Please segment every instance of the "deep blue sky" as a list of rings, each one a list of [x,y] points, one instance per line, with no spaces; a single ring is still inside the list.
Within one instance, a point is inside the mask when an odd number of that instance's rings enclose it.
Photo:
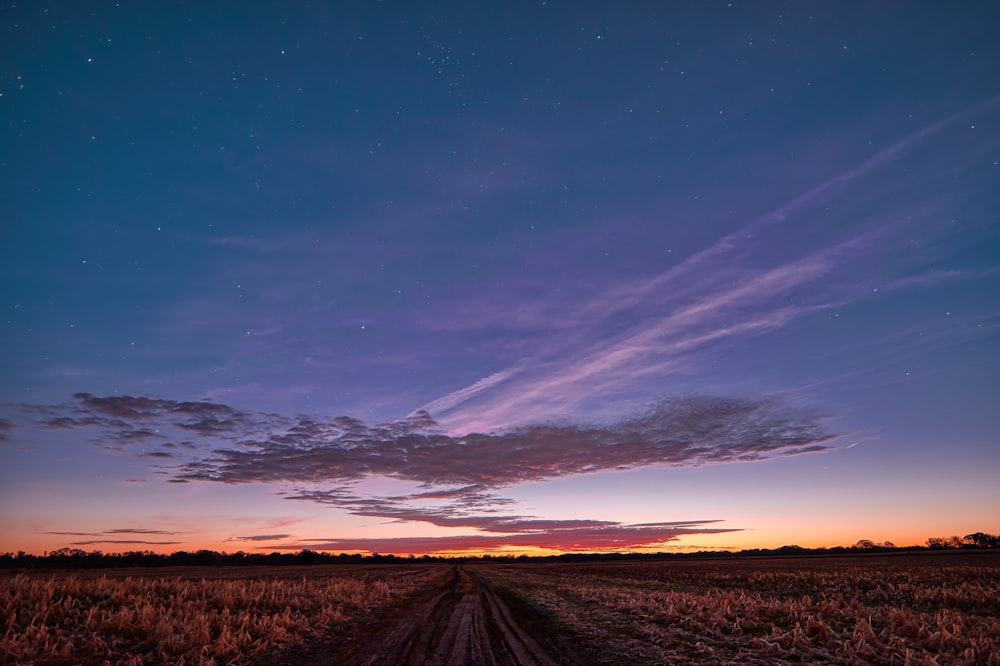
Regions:
[[[996,530],[997,491],[984,489],[1000,468],[1000,271],[1000,11],[995,3],[498,3],[315,3],[302,5],[25,2],[0,9],[0,307],[3,519],[16,541],[58,548],[77,521],[115,546],[108,533],[171,532],[184,545],[236,538],[222,527],[190,527],[193,501],[224,507],[241,491],[300,530],[269,530],[247,543],[278,547],[395,537],[491,535],[474,547],[608,544],[567,530],[620,529],[639,523],[721,520],[728,531],[709,545],[779,543],[809,523],[794,488],[821,487],[828,508],[858,497],[885,511],[869,529],[904,540],[926,536],[917,529]],[[742,511],[763,476],[790,489],[784,519]],[[45,508],[23,512],[39,483],[55,489],[72,477],[60,496],[83,507],[73,521]],[[838,528],[800,538],[817,544],[883,536],[851,527],[847,509],[828,518]],[[933,482],[952,503],[932,520],[912,500]],[[136,504],[154,495],[157,509],[116,516],[94,498]],[[656,515],[626,488],[649,480]],[[719,474],[721,490],[699,494],[696,474]],[[661,526],[655,536],[626,543],[635,547],[684,535]],[[489,512],[547,523],[489,523]],[[360,516],[403,520],[390,525],[349,523]],[[377,484],[419,484],[402,495]],[[360,420],[351,428],[328,421],[338,415]],[[217,524],[238,519],[220,507]]]

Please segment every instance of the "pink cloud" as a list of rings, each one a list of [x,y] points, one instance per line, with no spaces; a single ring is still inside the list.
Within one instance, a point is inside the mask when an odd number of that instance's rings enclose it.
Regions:
[[[401,554],[413,553],[417,554],[462,551],[478,552],[506,548],[538,548],[559,551],[621,551],[661,547],[683,536],[698,534],[714,534],[740,531],[735,529],[707,527],[701,526],[712,521],[694,521],[678,525],[673,523],[633,525],[612,523],[591,527],[554,527],[544,530],[505,534],[471,535],[434,537],[358,538],[346,539],[311,539],[299,543],[261,547],[278,549],[297,550],[304,548],[327,551],[360,551]]]

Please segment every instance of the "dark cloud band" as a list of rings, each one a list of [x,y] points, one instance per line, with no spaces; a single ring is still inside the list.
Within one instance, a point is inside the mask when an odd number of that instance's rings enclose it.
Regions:
[[[291,484],[293,489],[283,492],[286,499],[319,503],[350,513],[398,522],[419,521],[446,528],[465,528],[479,532],[469,537],[377,540],[324,539],[310,547],[335,550],[427,551],[448,549],[525,547],[570,550],[648,547],[686,535],[734,531],[712,526],[710,520],[633,525],[601,520],[551,520],[503,513],[514,502],[494,494],[499,489],[520,483],[588,473],[656,466],[694,466],[711,463],[750,461],[829,450],[835,436],[819,414],[797,409],[776,398],[747,399],[694,396],[660,401],[645,411],[614,423],[597,425],[562,422],[524,426],[498,432],[457,435],[445,432],[425,410],[389,423],[370,425],[349,417],[324,418],[247,412],[216,403],[113,396],[102,398],[80,392],[72,404],[41,409],[43,427],[62,429],[97,427],[101,445],[160,442],[161,449],[141,452],[142,457],[172,461],[169,483],[210,482],[233,484],[272,483]],[[354,492],[357,482],[370,477],[384,477],[417,483],[418,493],[368,497]],[[240,541],[260,543],[287,539],[286,533],[235,537]],[[217,447],[207,451],[189,442],[192,432]],[[112,530],[105,534],[124,532],[155,534],[152,530]],[[285,542],[274,548],[295,548]]]
[[[834,435],[818,416],[791,409],[775,399],[746,400],[695,397],[663,401],[636,417],[605,426],[569,424],[533,425],[495,434],[472,433],[461,436],[443,434],[426,412],[419,412],[404,420],[371,428],[353,420],[346,428],[341,421],[302,421],[286,431],[233,448],[217,449],[208,457],[182,465],[175,476],[179,479],[232,483],[345,481],[378,475],[415,481],[430,485],[454,485],[496,488],[522,482],[593,472],[659,465],[686,466],[717,462],[752,461],[769,457],[827,450]]]

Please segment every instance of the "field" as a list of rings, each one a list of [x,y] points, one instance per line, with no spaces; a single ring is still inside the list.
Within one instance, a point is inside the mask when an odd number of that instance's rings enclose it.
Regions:
[[[556,618],[609,664],[623,657],[632,664],[732,663],[749,664],[812,663],[929,664],[1000,664],[1000,557],[990,554],[963,557],[960,553],[937,554],[749,559],[549,565],[492,566],[486,575],[497,584],[515,587],[524,597]]]
[[[112,572],[106,575],[22,574],[0,577],[0,605],[6,625],[0,644],[0,663],[9,664],[391,664],[679,664],[686,663],[775,664],[820,663],[897,664],[1000,664],[1000,552],[935,553],[574,563],[501,561],[454,564],[413,564],[304,567],[295,569]]]
[[[358,626],[442,575],[441,567],[415,566],[406,567],[350,566],[287,569],[213,569],[165,572],[112,572],[107,575],[25,574],[0,578],[0,607],[5,624],[0,642],[0,663],[7,664],[151,664],[254,664],[301,644],[316,641],[333,632],[348,636]]]

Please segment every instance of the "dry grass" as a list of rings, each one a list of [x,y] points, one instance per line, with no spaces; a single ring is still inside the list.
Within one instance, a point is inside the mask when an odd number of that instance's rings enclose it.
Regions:
[[[0,616],[4,622],[0,644],[0,663],[29,664],[33,663],[178,664],[242,664],[250,658],[344,628],[350,623],[393,604],[435,576],[434,569],[385,568],[369,570],[338,571],[291,578],[272,575],[247,578],[211,578],[189,579],[174,574],[122,578],[69,576],[21,575],[0,579]]]
[[[785,560],[783,564],[733,560],[728,561],[513,565],[486,568],[487,575],[547,609],[581,635],[634,663],[656,664],[691,663],[786,664],[791,663],[932,664],[1000,664],[1000,564],[995,557],[988,566],[961,564],[914,564],[874,558],[870,561],[846,560]]]
[[[474,565],[478,574],[518,593],[576,632],[582,647],[607,656],[607,663],[654,664],[708,663],[725,664],[792,664],[807,663],[931,665],[960,664],[1000,665],[1000,554],[970,557],[871,557],[702,560],[595,563],[498,563]],[[0,578],[0,664],[265,664],[292,646],[320,639],[352,635],[364,622],[407,603],[406,597],[429,583],[443,584],[450,567],[411,565],[407,566],[311,568],[301,572],[214,570],[209,577],[194,572],[121,577],[91,575],[20,575]]]

